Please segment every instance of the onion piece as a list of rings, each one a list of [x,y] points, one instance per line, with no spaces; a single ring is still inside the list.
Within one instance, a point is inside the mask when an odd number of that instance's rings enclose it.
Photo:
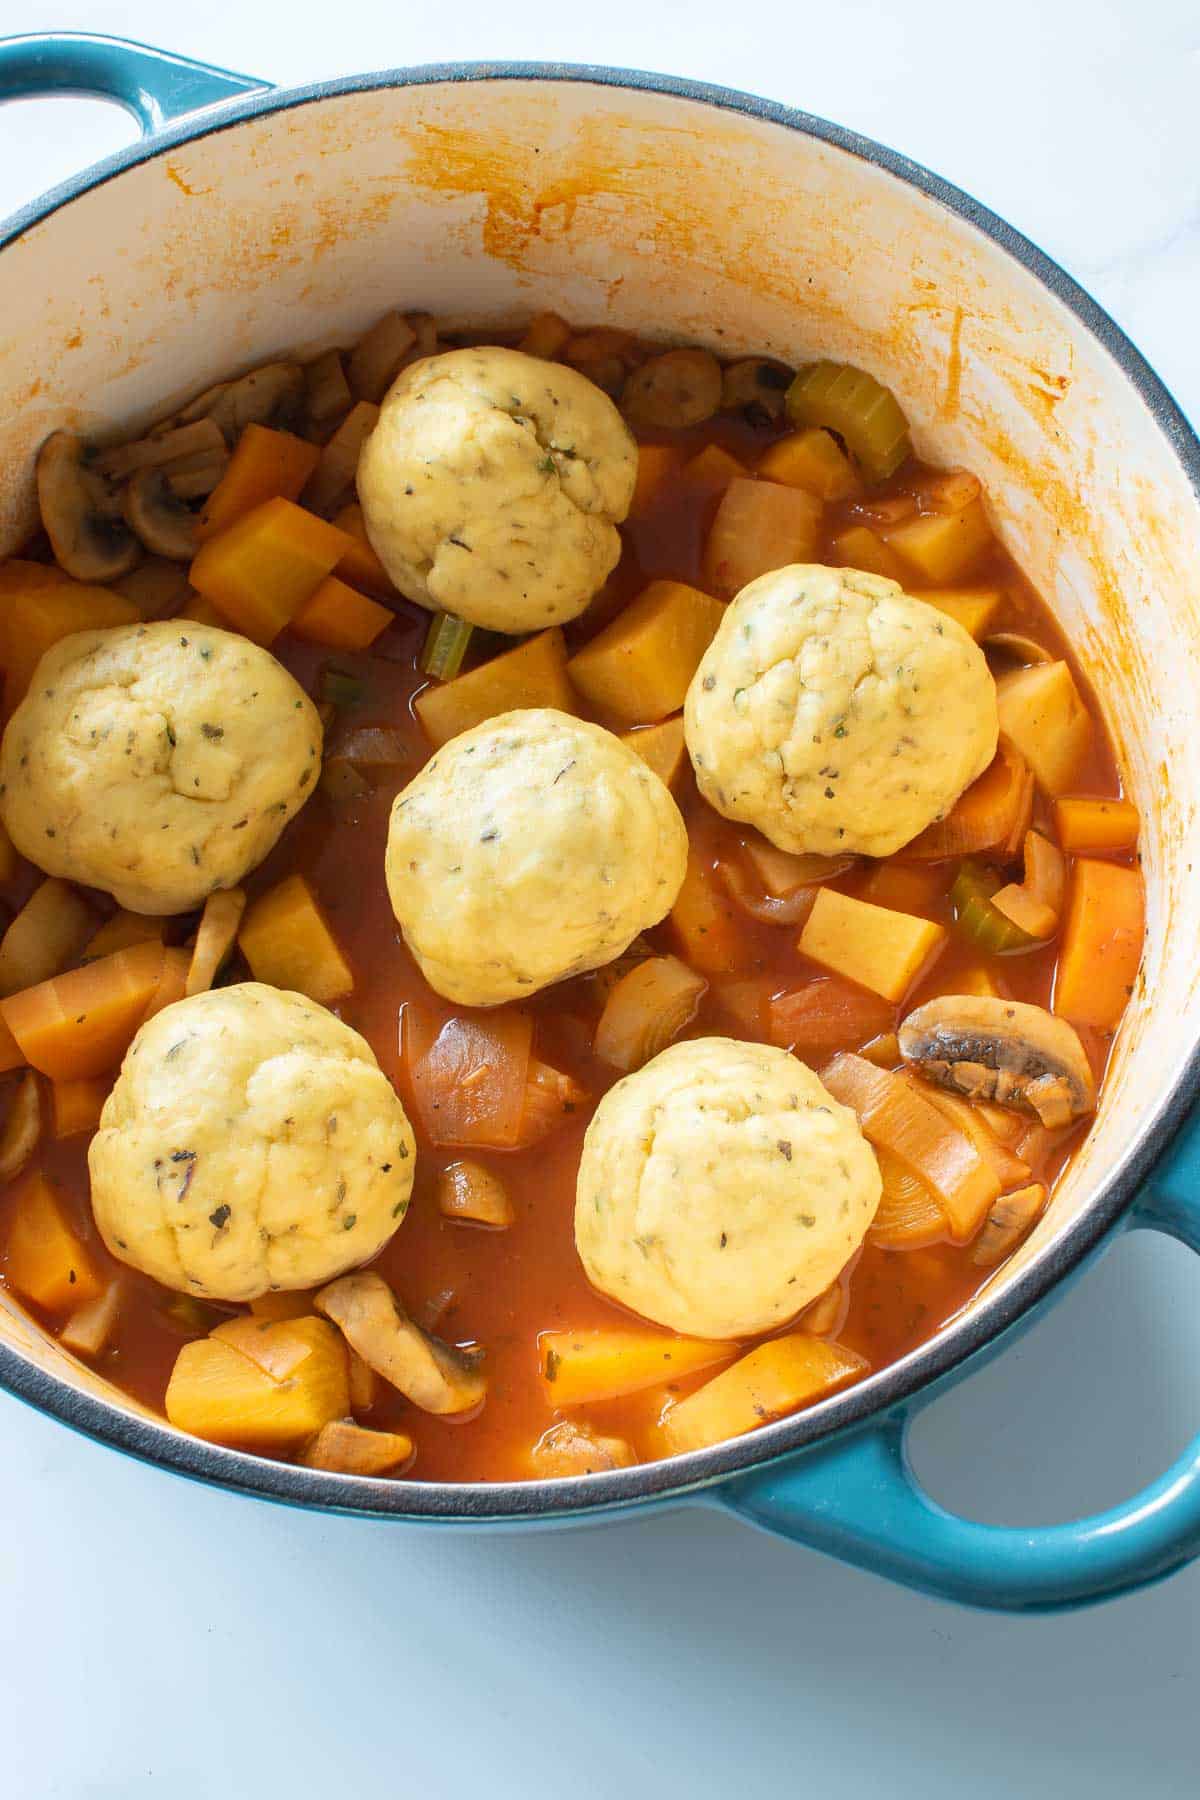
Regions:
[[[786,898],[798,889],[833,879],[853,867],[857,859],[853,856],[823,856],[811,853],[795,854],[782,851],[757,835],[742,839],[742,850],[762,885],[773,898]]]
[[[948,1220],[931,1189],[896,1157],[881,1147],[875,1146],[883,1187],[881,1201],[867,1233],[867,1242],[877,1247],[892,1250],[913,1250],[927,1247],[948,1237]]]
[[[840,977],[832,976],[815,978],[796,991],[776,996],[770,1003],[768,1033],[769,1041],[807,1060],[824,1061],[836,1051],[858,1047],[895,1028],[897,1007],[892,1003]]]
[[[986,770],[960,797],[946,817],[926,828],[900,852],[905,860],[931,860],[972,855],[992,850],[1013,856],[1029,824],[1033,799],[1033,776],[1019,752],[1005,737],[1000,738],[995,758]]]
[[[765,894],[755,894],[744,870],[735,862],[721,860],[716,863],[716,870],[729,895],[744,912],[761,922],[778,925],[794,925],[803,923],[811,910],[818,890],[815,886],[800,887],[786,897],[780,898]]]
[[[694,1018],[708,983],[674,955],[651,957],[627,972],[609,992],[595,1034],[593,1047],[596,1057],[625,1072],[640,1068],[667,1046]]]
[[[1025,666],[1055,661],[1053,654],[1037,641],[1021,633],[1005,631],[991,634],[984,638],[982,648],[999,652]]]
[[[473,1146],[503,1149],[515,1147],[520,1131],[531,1058],[533,1024],[528,1016],[511,1009],[498,1009],[485,1018],[454,1016],[437,1031],[408,1003],[401,1014],[403,1047],[414,1103],[431,1142],[437,1147]]]
[[[12,1098],[0,1138],[0,1182],[10,1182],[21,1172],[37,1147],[41,1134],[42,1120],[40,1091],[37,1077],[32,1070],[27,1070],[21,1077]]]
[[[820,1073],[824,1084],[834,1097],[855,1110],[866,1138],[878,1149],[889,1151],[912,1173],[926,1183],[945,1212],[953,1239],[963,1244],[972,1238],[1001,1190],[1001,1183],[990,1163],[981,1154],[970,1136],[941,1112],[905,1075],[884,1070],[853,1054],[842,1053]]]

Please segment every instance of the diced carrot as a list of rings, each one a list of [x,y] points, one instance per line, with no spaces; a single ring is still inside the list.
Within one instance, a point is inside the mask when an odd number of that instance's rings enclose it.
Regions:
[[[860,899],[896,911],[924,912],[945,895],[948,885],[948,873],[942,869],[890,860],[876,863],[859,891]]]
[[[683,716],[679,714],[658,723],[622,734],[621,741],[643,759],[668,787],[672,787],[680,774],[686,759]]]
[[[367,535],[361,506],[351,501],[336,513],[332,523],[350,539],[350,544],[333,573],[353,586],[385,600],[394,597],[397,591],[382,562],[374,550]]]
[[[1132,851],[1136,846],[1140,828],[1140,818],[1137,810],[1128,800],[1100,799],[1073,796],[1059,798],[1054,803],[1055,826],[1062,849],[1069,854],[1118,853]]]
[[[41,563],[26,559],[13,557],[0,561],[0,601],[7,601],[10,596],[44,588],[73,584],[70,577],[55,563]]]
[[[111,1081],[103,1077],[54,1081],[51,1085],[52,1128],[54,1137],[60,1139],[95,1130],[99,1123],[100,1115],[111,1088]]]
[[[821,1079],[835,1098],[854,1109],[866,1138],[876,1147],[888,1151],[932,1190],[946,1214],[953,1237],[960,1243],[971,1239],[1002,1187],[993,1165],[981,1155],[972,1137],[942,1114],[906,1074],[878,1068],[860,1056],[842,1052],[821,1071]]]
[[[896,1006],[859,986],[835,976],[813,979],[797,991],[776,996],[770,1003],[768,1041],[793,1051],[810,1063],[825,1062],[835,1051],[859,1047],[895,1025]]]
[[[288,877],[257,898],[245,912],[238,935],[240,947],[257,981],[297,991],[323,1004],[341,998],[353,990],[354,977],[306,879],[299,874]]]
[[[999,610],[1004,597],[1002,590],[985,588],[960,588],[956,589],[929,589],[921,591],[916,597],[952,618],[977,640],[983,637]]]
[[[860,570],[904,583],[907,578],[907,572],[901,559],[891,551],[880,536],[864,524],[848,528],[836,537],[831,547],[831,560],[834,565]]]
[[[594,1036],[593,1053],[603,1061],[626,1072],[642,1066],[666,1047],[695,1016],[708,983],[674,956],[650,957],[629,970],[609,992]]]
[[[669,929],[685,961],[693,968],[706,975],[738,972],[746,966],[748,954],[736,908],[711,869],[703,863],[694,850],[689,850],[686,874],[669,917]]]
[[[764,1422],[791,1413],[867,1373],[871,1365],[858,1353],[807,1333],[796,1333],[763,1343],[667,1412],[661,1425],[668,1452],[675,1454],[702,1449],[748,1432]]]
[[[799,938],[798,949],[817,963],[891,1001],[899,1002],[947,940],[946,930],[931,921],[860,901],[830,888],[821,888]]]
[[[541,1141],[578,1110],[587,1098],[586,1092],[572,1077],[533,1056],[530,1060],[516,1137],[512,1148],[526,1148]]]
[[[291,620],[291,628],[295,634],[309,641],[335,648],[354,651],[367,649],[394,621],[395,615],[390,609],[351,588],[335,576],[328,576]]]
[[[188,997],[209,990],[236,942],[239,928],[246,906],[246,893],[241,887],[234,887],[209,894],[205,903],[185,982],[185,992]]]
[[[550,708],[574,714],[579,707],[567,673],[567,661],[561,629],[552,628],[450,682],[430,685],[416,696],[413,705],[426,735],[436,747],[489,718],[517,708]]]
[[[166,923],[165,918],[140,915],[121,909],[111,916],[88,940],[84,947],[84,955],[90,961],[140,943],[163,942]]]
[[[7,1024],[0,1013],[0,1074],[26,1065],[26,1058]]]
[[[4,701],[6,715],[11,713],[24,696],[40,658],[62,638],[79,631],[138,623],[142,617],[134,602],[106,588],[81,584],[64,577],[52,581],[26,575],[22,581],[9,580],[0,610],[0,667],[4,674]],[[26,571],[41,565],[25,564]],[[11,571],[13,564],[3,565]]]
[[[993,535],[981,500],[976,498],[960,510],[943,513],[924,514],[889,530],[886,539],[889,548],[897,552],[928,581],[941,585],[957,582],[970,571],[993,541]]]
[[[808,427],[780,439],[767,450],[757,465],[757,473],[763,478],[802,488],[822,501],[829,502],[852,498],[862,492],[862,482],[856,469],[831,432],[819,427]]]
[[[653,723],[682,707],[689,684],[724,615],[724,605],[683,582],[655,580],[606,627],[567,662],[567,673],[574,687],[596,708],[628,725]]]
[[[347,1420],[332,1420],[323,1426],[299,1458],[304,1467],[368,1476],[396,1472],[413,1459],[414,1444],[408,1435],[365,1428]]]
[[[346,1348],[337,1331],[325,1321],[314,1317],[265,1326],[254,1320],[236,1321],[261,1333],[252,1350],[248,1333],[236,1343],[227,1340],[227,1326],[218,1327],[214,1335],[185,1344],[178,1355],[166,1392],[165,1408],[169,1421],[178,1428],[210,1441],[266,1451],[294,1449],[332,1420],[348,1414],[349,1398]],[[271,1334],[288,1334],[274,1342],[267,1339]],[[284,1376],[270,1371],[286,1367]]]
[[[105,1286],[91,1255],[67,1219],[60,1198],[43,1173],[37,1169],[22,1181],[7,1203],[8,1218],[4,1269],[8,1280],[16,1290],[39,1306],[55,1311],[84,1304],[98,1296]]]
[[[117,1065],[134,1036],[157,989],[164,958],[163,947],[157,942],[135,945],[0,1000],[0,1013],[29,1064],[58,1081],[101,1075]]]
[[[435,1032],[410,1003],[403,1009],[403,1053],[414,1104],[432,1144],[439,1147],[512,1148],[520,1136],[531,1060],[532,1022],[528,1015],[511,1008],[496,1009],[483,1016],[456,1016]]]
[[[1069,790],[1092,737],[1092,724],[1068,665],[1060,660],[1022,668],[1000,677],[996,684],[1000,727],[1024,758],[1042,789],[1054,799]]]
[[[980,997],[1009,997],[1006,988],[999,982],[991,969],[981,964],[959,971],[954,978],[954,993]]]
[[[822,503],[804,490],[774,482],[737,478],[729,484],[722,499],[705,548],[704,577],[706,587],[719,596],[731,597],[760,575],[788,564],[810,562],[816,557],[823,511]]]
[[[67,882],[57,878],[47,878],[34,891],[0,939],[0,998],[60,974],[78,958],[95,929],[95,914],[80,894]]]
[[[214,605],[232,627],[260,644],[268,645],[295,616],[350,548],[346,534],[287,499],[275,498],[252,510],[202,546],[191,566],[190,579],[194,588]]]
[[[166,947],[163,952],[162,969],[157,983],[146,1008],[142,1024],[169,1006],[176,1003],[186,997],[188,976],[193,954],[182,947]]]
[[[628,516],[633,519],[645,518],[655,509],[678,473],[682,462],[682,454],[677,448],[661,445],[645,444],[638,447],[638,470]]]
[[[729,1341],[710,1341],[647,1330],[608,1328],[576,1331],[544,1331],[538,1335],[538,1356],[547,1399],[555,1408],[568,1408],[612,1399],[676,1381],[737,1355],[737,1344]]]
[[[904,859],[937,860],[995,851],[1013,855],[1028,827],[1033,801],[1033,775],[1021,754],[1006,738],[1001,737],[994,760],[979,778],[967,788],[944,818],[928,826],[900,852]]]
[[[749,472],[739,460],[721,446],[709,444],[689,460],[683,467],[682,478],[690,492],[697,497],[712,500],[723,494],[733,479],[748,476]]]
[[[174,616],[207,626],[227,630],[231,629],[230,622],[205,596],[192,592],[187,602]]]
[[[206,501],[197,523],[196,538],[200,544],[219,534],[241,517],[272,498],[297,499],[321,459],[318,447],[292,434],[252,422],[244,427],[221,479]]]
[[[1137,869],[1095,859],[1079,858],[1074,862],[1054,995],[1054,1010],[1077,1024],[1089,1025],[1102,1032],[1114,1031],[1135,986],[1140,965],[1144,924],[1144,895],[1141,874]]]

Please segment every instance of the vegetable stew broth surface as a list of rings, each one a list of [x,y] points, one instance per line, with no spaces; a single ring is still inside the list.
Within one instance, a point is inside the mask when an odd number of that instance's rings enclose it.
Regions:
[[[605,994],[598,976],[579,977],[535,994],[523,1008],[534,1021],[533,1054],[576,1082],[583,1096],[563,1103],[560,1120],[539,1143],[513,1151],[439,1147],[430,1141],[412,1092],[400,1034],[405,1008],[434,1028],[465,1013],[430,990],[400,937],[381,874],[394,792],[433,755],[412,704],[429,682],[418,666],[429,617],[415,606],[393,599],[396,618],[367,652],[330,651],[283,631],[271,650],[316,699],[329,664],[351,677],[326,733],[327,749],[352,727],[384,727],[402,737],[405,763],[347,793],[317,792],[245,885],[250,902],[291,874],[302,874],[315,892],[355,982],[332,1010],[364,1035],[403,1099],[417,1136],[417,1174],[410,1212],[375,1264],[415,1320],[451,1343],[485,1349],[488,1392],[482,1409],[454,1418],[426,1414],[380,1380],[360,1424],[406,1433],[415,1444],[412,1479],[517,1480],[537,1473],[531,1448],[560,1417],[626,1440],[642,1461],[666,1453],[658,1422],[666,1406],[711,1379],[711,1368],[622,1398],[559,1410],[542,1370],[539,1333],[644,1325],[590,1288],[572,1236],[576,1173],[584,1133],[599,1098],[621,1075],[594,1055],[591,1043]],[[877,1370],[937,1333],[995,1273],[944,1236],[911,1249],[885,1249],[868,1240],[842,1278],[842,1300],[825,1332]],[[112,1333],[95,1364],[112,1382],[159,1411],[180,1344],[245,1309],[178,1297],[108,1257],[90,1217],[86,1134],[42,1143],[36,1159],[65,1199],[71,1223],[105,1276],[121,1277],[123,1297]],[[902,852],[882,864],[859,861],[826,885],[931,919],[949,930],[946,949],[897,1006],[883,1002],[872,1036],[889,1030],[923,999],[962,991],[962,977],[985,968],[1007,998],[1051,1006],[1057,942],[1016,954],[990,955],[955,930],[950,895],[958,861],[919,862]],[[675,470],[651,505],[624,525],[622,561],[583,616],[565,629],[569,652],[586,642],[652,579],[667,578],[705,589],[704,551],[720,495],[699,491]],[[684,1036],[756,1037],[736,1008],[741,995],[791,993],[828,975],[797,950],[798,922],[766,923],[742,910],[714,875],[714,891],[736,937],[736,969],[714,975]],[[1070,792],[1116,799],[1121,785],[1100,715],[1055,621],[1003,550],[993,540],[958,585],[1001,590],[1004,598],[987,631],[1018,633],[1070,663],[1096,728]],[[839,562],[836,541],[848,528],[902,515],[906,496],[928,494],[937,474],[910,459],[888,480],[825,507],[816,561]],[[501,1231],[443,1216],[434,1191],[440,1172],[465,1156],[500,1175],[513,1201],[514,1221]],[[700,798],[687,764],[674,788],[696,857],[707,870],[743,862],[747,827],[723,819]],[[645,435],[690,457],[712,443],[729,451],[749,470],[787,427],[721,415],[694,429]],[[1026,1135],[1031,1180],[1053,1184],[1087,1122]],[[864,1032],[850,1018],[844,1037],[810,1058],[819,1069],[836,1050],[860,1051]],[[14,912],[37,883],[23,864],[2,894]],[[1089,1029],[1080,1033],[1098,1077],[1107,1058],[1110,1036]],[[667,920],[646,935],[655,950],[686,957]],[[1052,808],[1039,789],[1031,823],[1054,840]],[[471,662],[505,646],[476,634]],[[1002,650],[987,653],[997,673],[1019,665]],[[54,1330],[71,1309],[36,1309]],[[246,967],[235,957],[220,980],[245,979]],[[581,701],[580,713],[612,724]]]

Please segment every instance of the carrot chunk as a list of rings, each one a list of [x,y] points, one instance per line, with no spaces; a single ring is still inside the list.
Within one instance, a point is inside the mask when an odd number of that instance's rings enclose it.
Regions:
[[[884,542],[880,536],[865,525],[848,527],[833,541],[831,559],[834,565],[860,570],[904,583],[908,576],[904,563]]]
[[[78,631],[138,623],[142,617],[134,602],[106,588],[77,583],[64,576],[51,580],[25,573],[19,580],[8,580],[0,609],[0,667],[4,674],[4,701],[6,715],[12,712],[24,696],[40,658],[61,639]],[[25,564],[23,570],[40,569],[40,565]],[[0,565],[0,570],[12,570],[14,564]]]
[[[432,684],[416,696],[413,706],[430,742],[438,747],[487,719],[513,709],[546,707],[575,714],[579,706],[567,673],[567,662],[561,629],[551,628],[475,669],[444,684]]]
[[[653,511],[679,471],[682,460],[681,452],[673,447],[648,444],[638,446],[638,470],[628,516],[633,519],[643,518]]]
[[[1079,858],[1074,862],[1054,998],[1054,1010],[1072,1021],[1107,1033],[1115,1030],[1136,983],[1141,957],[1144,923],[1144,895],[1141,875],[1137,869],[1094,859]]]
[[[663,1418],[662,1431],[670,1454],[702,1449],[743,1434],[762,1423],[791,1413],[866,1373],[871,1365],[854,1351],[806,1333],[797,1333],[761,1344],[693,1394],[673,1406]]]
[[[606,1328],[577,1331],[543,1331],[538,1338],[539,1363],[547,1399],[555,1408],[567,1408],[616,1398],[677,1380],[729,1359],[737,1353],[737,1344],[727,1341],[710,1341],[644,1330]]]
[[[770,447],[758,463],[757,472],[763,478],[801,488],[823,501],[829,502],[851,498],[862,492],[862,482],[853,464],[830,431],[818,427],[809,427],[782,438]]]
[[[26,1177],[12,1195],[9,1204],[5,1272],[10,1284],[31,1301],[50,1310],[76,1307],[96,1298],[105,1286],[92,1257],[66,1218],[60,1198],[43,1173],[36,1171]]]
[[[689,684],[724,615],[723,604],[679,581],[655,580],[566,665],[573,686],[596,708],[628,725],[647,724],[664,718],[682,707]]]
[[[94,1131],[99,1123],[100,1115],[112,1084],[104,1077],[53,1081],[51,1088],[51,1105],[53,1136],[58,1139]]]
[[[683,716],[678,714],[657,724],[622,734],[621,741],[643,759],[668,787],[673,786],[683,768],[686,757]]]
[[[1099,799],[1072,796],[1057,799],[1054,804],[1055,825],[1062,849],[1069,854],[1118,853],[1132,851],[1136,846],[1140,828],[1138,810],[1127,800]]]
[[[211,1336],[185,1344],[178,1356],[166,1391],[165,1408],[170,1423],[193,1435],[219,1443],[268,1451],[294,1448],[349,1411],[347,1356],[342,1338],[328,1322],[312,1317],[270,1324],[248,1317],[219,1327]],[[251,1329],[231,1333],[230,1325]]]
[[[749,472],[739,460],[721,446],[709,444],[686,463],[682,471],[682,480],[692,494],[713,501],[725,492],[732,480],[748,476]]]
[[[686,874],[669,917],[669,927],[684,959],[691,967],[706,975],[738,972],[746,966],[748,953],[736,908],[712,872],[693,851],[689,850]]]
[[[140,1025],[158,985],[165,955],[161,943],[151,942],[133,946],[26,989],[0,1001],[0,1014],[27,1062],[57,1081],[98,1076],[116,1067]]]
[[[328,1003],[353,991],[354,977],[306,879],[293,874],[257,898],[245,912],[237,938],[255,979],[280,988],[296,990],[319,1002]]]
[[[320,460],[319,448],[289,432],[276,430],[251,422],[242,431],[225,472],[206,502],[197,524],[196,538],[201,544],[229,527],[232,523],[268,500],[279,497],[296,501]]]
[[[193,587],[219,611],[234,629],[263,645],[270,645],[344,556],[351,543],[346,534],[287,499],[277,498],[267,501],[203,544],[192,564],[189,577]]]
[[[395,619],[391,610],[357,591],[335,576],[328,576],[291,620],[291,629],[301,638],[334,648],[356,651],[368,648]]]
[[[361,505],[352,502],[340,508],[333,521],[334,525],[346,535],[351,542],[333,572],[352,586],[384,599],[394,597],[397,591],[382,562],[374,550],[367,535]]]
[[[706,587],[719,596],[730,597],[758,576],[791,563],[815,560],[823,511],[822,503],[804,490],[769,481],[736,478],[730,482],[721,501],[705,548],[704,575]]]

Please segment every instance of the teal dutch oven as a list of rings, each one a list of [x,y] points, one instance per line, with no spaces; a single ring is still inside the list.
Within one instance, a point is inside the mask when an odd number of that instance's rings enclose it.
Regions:
[[[913,1413],[1008,1343],[1123,1231],[1153,1228],[1200,1250],[1200,1131],[1191,1115],[1200,1076],[1200,736],[1194,718],[1200,686],[1200,445],[1161,383],[1113,323],[1047,256],[959,191],[898,155],[828,123],[746,95],[648,74],[602,68],[479,64],[399,70],[286,91],[137,45],[81,35],[0,42],[0,98],[70,93],[108,97],[136,116],[143,140],[42,198],[0,228],[0,555],[13,551],[32,524],[34,452],[50,430],[133,428],[222,376],[314,340],[346,341],[397,302],[454,321],[512,322],[538,309],[799,361],[818,353],[866,365],[899,392],[920,449],[985,480],[1005,541],[1054,607],[1098,693],[1144,825],[1149,937],[1142,981],[1120,1035],[1097,1122],[1033,1237],[968,1308],[915,1353],[808,1411],[706,1452],[592,1477],[529,1484],[455,1485],[334,1476],[229,1451],[183,1437],[74,1360],[0,1294],[0,1379],[10,1391],[95,1438],[158,1465],[234,1490],[316,1509],[445,1526],[545,1525],[619,1517],[650,1506],[705,1504],[935,1595],[990,1608],[1040,1610],[1081,1604],[1161,1578],[1200,1552],[1200,1439],[1154,1484],[1110,1512],[1045,1528],[1001,1528],[951,1515],[920,1489],[904,1448]]]

